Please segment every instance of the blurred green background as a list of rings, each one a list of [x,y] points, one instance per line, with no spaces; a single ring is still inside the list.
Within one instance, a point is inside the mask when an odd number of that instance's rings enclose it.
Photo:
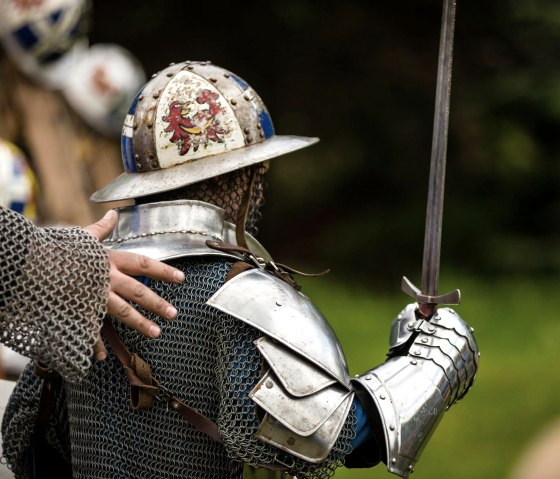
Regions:
[[[278,133],[320,136],[320,145],[273,162],[260,238],[278,260],[312,271],[331,267],[330,277],[305,282],[305,290],[333,324],[347,354],[352,375],[384,361],[390,321],[408,300],[398,289],[403,273],[417,282],[420,274],[441,10],[440,0],[405,0],[398,2],[292,0],[196,3],[176,0],[94,1],[92,42],[116,42],[132,50],[151,74],[175,60],[210,60],[241,75],[261,94],[271,113]],[[458,0],[443,246],[441,291],[461,287],[464,300],[458,311],[474,327],[482,354],[479,378],[466,399],[447,413],[413,476],[419,478],[506,478],[532,437],[559,415],[560,379],[557,350],[560,334],[556,292],[560,284],[560,4],[552,0],[495,0],[491,2],[469,2]],[[390,477],[382,465],[371,470],[337,472],[336,479]]]

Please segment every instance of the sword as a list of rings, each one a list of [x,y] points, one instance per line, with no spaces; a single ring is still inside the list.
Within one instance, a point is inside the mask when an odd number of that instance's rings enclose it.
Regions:
[[[442,295],[438,295],[438,286],[440,265],[441,239],[447,146],[451,81],[456,0],[444,0],[440,38],[435,106],[429,184],[426,218],[421,289],[417,288],[405,275],[402,279],[402,290],[418,302],[420,313],[427,318],[434,313],[438,304],[460,304],[460,290],[455,290]]]

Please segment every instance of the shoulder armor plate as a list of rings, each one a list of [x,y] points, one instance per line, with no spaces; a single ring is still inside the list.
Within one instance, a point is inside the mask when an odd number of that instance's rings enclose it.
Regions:
[[[208,300],[208,304],[260,330],[268,336],[276,340],[320,368],[349,390],[351,389],[347,364],[342,349],[334,332],[324,317],[308,298],[281,280],[260,269],[253,269],[238,275],[226,283]]]

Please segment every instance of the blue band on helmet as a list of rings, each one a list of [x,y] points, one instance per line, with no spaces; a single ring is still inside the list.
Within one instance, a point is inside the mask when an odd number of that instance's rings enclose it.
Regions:
[[[64,10],[60,9],[53,12],[49,15],[50,20],[52,24],[56,24],[60,19],[62,17],[63,11]]]
[[[126,172],[131,173],[137,172],[136,162],[134,158],[133,133],[133,127],[132,123],[137,106],[139,97],[142,92],[141,90],[133,100],[124,124],[121,137],[121,150],[123,165]]]
[[[121,135],[121,151],[124,170],[129,173],[137,172],[136,165],[134,160],[133,143],[132,138],[124,135]]]
[[[243,90],[245,90],[249,88],[249,85],[242,79],[234,74],[230,74],[231,78],[233,78],[240,86]]]
[[[20,28],[14,31],[13,34],[14,37],[23,48],[27,50],[33,47],[38,41],[38,37],[30,26],[25,25]]]
[[[263,108],[259,108],[258,115],[259,119],[262,129],[265,138],[271,138],[275,133],[271,118],[267,110]]]
[[[14,201],[10,203],[9,208],[14,211],[18,213],[24,215],[25,205],[23,202],[18,201]]]

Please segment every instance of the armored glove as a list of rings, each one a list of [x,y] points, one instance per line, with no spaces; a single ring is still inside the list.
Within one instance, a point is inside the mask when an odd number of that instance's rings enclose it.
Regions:
[[[391,327],[389,358],[385,363],[354,379],[353,383],[359,397],[366,408],[370,418],[379,418],[384,437],[377,438],[386,445],[386,461],[389,471],[406,478],[412,472],[423,449],[445,411],[465,395],[473,383],[478,366],[479,351],[470,327],[450,308],[440,308],[430,319],[421,319],[417,312],[417,304],[409,304],[394,320]]]

